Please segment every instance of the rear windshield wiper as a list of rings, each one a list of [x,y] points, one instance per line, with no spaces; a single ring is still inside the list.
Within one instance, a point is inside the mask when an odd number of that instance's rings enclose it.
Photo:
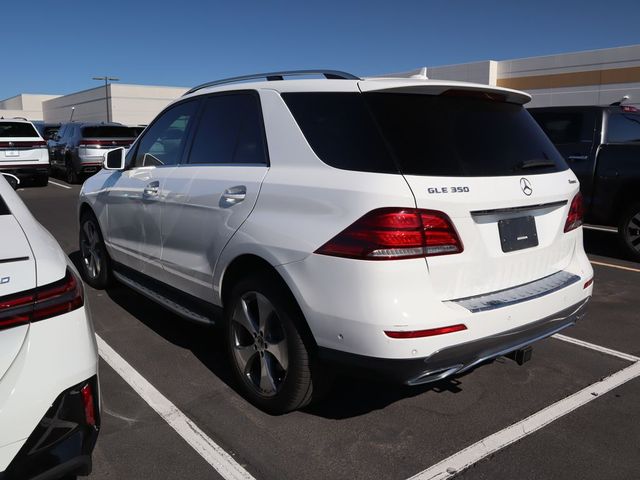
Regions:
[[[520,163],[518,166],[521,169],[544,168],[549,167],[554,167],[556,166],[555,162],[547,160],[541,159],[534,159],[532,160],[526,160]]]

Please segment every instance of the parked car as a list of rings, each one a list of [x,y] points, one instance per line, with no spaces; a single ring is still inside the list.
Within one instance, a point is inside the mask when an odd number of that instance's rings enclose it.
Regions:
[[[592,224],[615,227],[626,250],[635,260],[640,260],[640,197],[638,190],[640,183],[640,112],[633,106],[581,106],[575,107],[555,107],[530,109],[531,113],[564,157],[579,179],[584,200],[585,221]]]
[[[0,173],[8,173],[20,179],[20,183],[27,181],[39,186],[44,186],[48,185],[49,169],[49,157],[46,143],[31,122],[23,119],[10,119],[0,118]]]
[[[105,150],[119,146],[129,147],[135,138],[135,133],[128,127],[115,123],[84,123],[70,122],[62,125],[56,135],[48,144],[51,156],[51,163],[52,171],[63,174],[67,182],[73,184],[94,173],[100,169],[102,164],[102,156]]]
[[[42,478],[55,479],[75,475],[88,475],[91,470],[91,455],[100,427],[100,410],[97,374],[97,351],[94,331],[86,309],[81,278],[51,235],[37,222],[17,195],[0,174],[0,230],[2,234],[0,253],[0,478],[7,480]]]
[[[322,394],[334,372],[353,372],[415,386],[465,372],[486,360],[511,352],[524,361],[533,342],[559,331],[581,318],[592,292],[592,269],[582,245],[582,203],[576,176],[522,105],[531,99],[526,93],[484,85],[415,79],[360,79],[344,72],[321,72],[327,79],[282,80],[297,71],[215,82],[194,88],[160,113],[126,154],[122,148],[106,153],[105,168],[84,183],[79,200],[80,242],[83,275],[90,285],[103,289],[112,277],[183,317],[203,324],[222,323],[232,370],[242,393],[260,408],[276,414],[301,407]],[[269,81],[232,82],[267,77]]]

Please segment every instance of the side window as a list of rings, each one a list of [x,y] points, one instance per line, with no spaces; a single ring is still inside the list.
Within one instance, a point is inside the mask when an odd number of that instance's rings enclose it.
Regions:
[[[612,143],[640,142],[640,115],[628,114],[613,114],[609,116],[608,125],[607,141]]]
[[[533,116],[554,144],[562,144],[586,142],[591,142],[593,138],[593,132],[595,124],[595,115],[585,112],[560,112],[556,113],[552,112],[543,112],[541,113],[534,113]]]
[[[186,142],[189,126],[197,110],[198,101],[189,101],[175,106],[164,112],[147,130],[138,143],[132,167],[171,165],[175,165],[179,163]]]
[[[236,93],[210,97],[205,102],[204,110],[199,123],[189,157],[189,164],[267,164],[262,119],[258,96],[248,93]]]

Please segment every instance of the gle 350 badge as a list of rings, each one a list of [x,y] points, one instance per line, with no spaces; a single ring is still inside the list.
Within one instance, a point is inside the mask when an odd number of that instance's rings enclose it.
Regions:
[[[438,194],[459,193],[466,193],[470,191],[470,188],[467,186],[445,186],[441,187],[430,187],[426,189],[429,194]]]

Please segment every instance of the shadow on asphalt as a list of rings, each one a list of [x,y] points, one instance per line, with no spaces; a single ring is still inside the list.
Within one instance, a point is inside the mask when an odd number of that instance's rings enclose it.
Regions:
[[[105,290],[109,298],[150,329],[172,344],[187,349],[217,377],[240,395],[233,379],[226,355],[222,329],[217,327],[207,327],[187,321],[149,300],[140,294],[117,283]],[[425,391],[458,393],[462,391],[461,381],[457,378],[446,379],[428,385],[409,387],[367,379],[339,376],[334,379],[331,389],[323,400],[304,409],[305,413],[329,419],[345,419],[360,416],[385,407],[403,399],[423,394]],[[69,256],[76,268],[80,269],[80,251],[74,251]]]
[[[584,246],[587,253],[589,254],[632,262],[637,262],[637,260],[631,257],[626,251],[616,233],[584,229]]]

